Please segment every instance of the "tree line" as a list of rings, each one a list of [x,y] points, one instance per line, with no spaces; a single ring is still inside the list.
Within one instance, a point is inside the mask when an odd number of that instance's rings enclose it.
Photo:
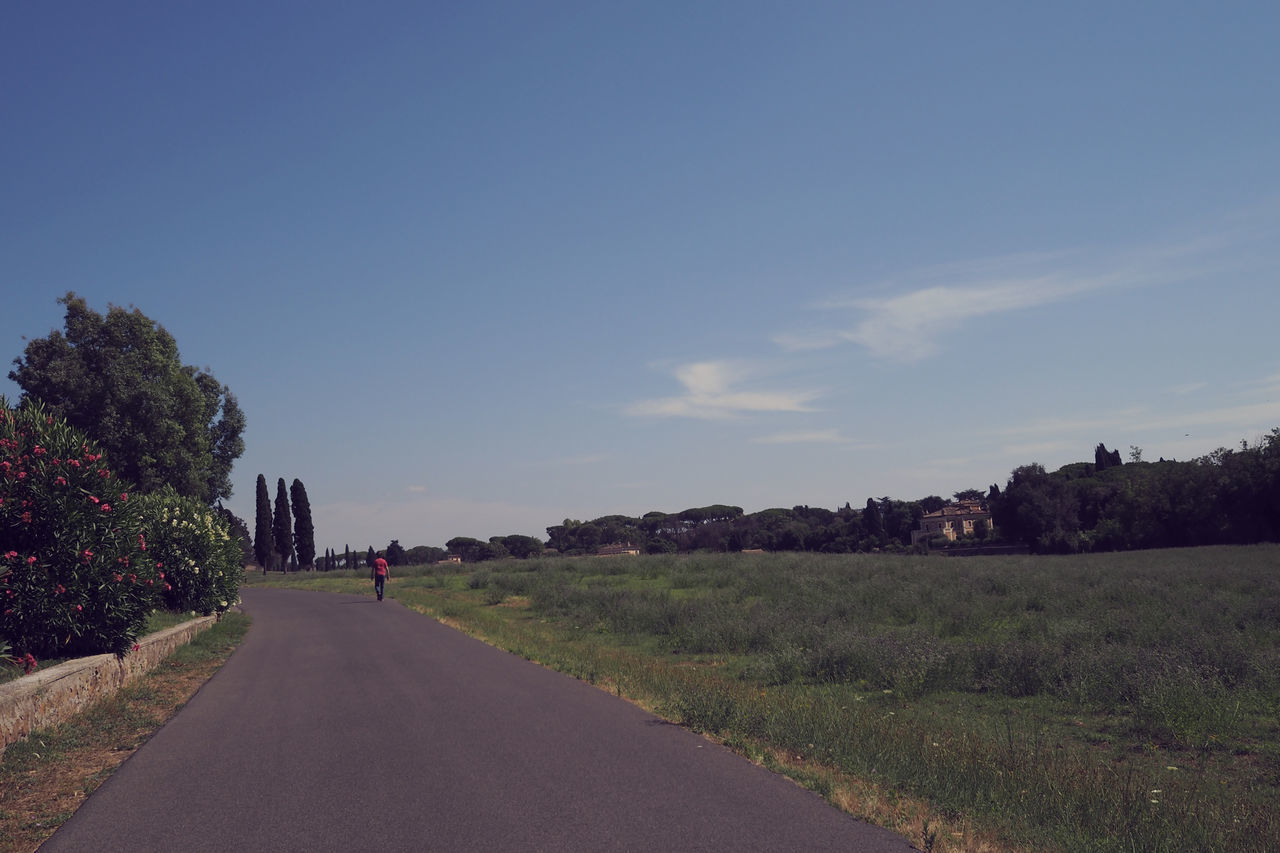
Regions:
[[[1093,463],[1079,462],[1048,472],[1037,463],[1014,469],[1003,491],[993,484],[988,498],[996,529],[1004,539],[1024,544],[1034,553],[1068,553],[1221,544],[1244,544],[1280,540],[1280,431],[1277,427],[1254,445],[1242,440],[1238,449],[1223,448],[1189,461],[1142,462],[1141,449],[1134,447],[1126,464],[1099,443]]]
[[[1238,449],[1223,448],[1189,461],[1143,462],[1140,448],[1132,447],[1127,462],[1100,443],[1095,448],[1093,462],[1070,463],[1051,473],[1035,463],[1014,468],[1003,489],[995,483],[986,491],[966,488],[948,499],[935,495],[911,501],[871,497],[858,509],[848,503],[834,510],[806,505],[744,513],[741,507],[718,504],[672,512],[652,511],[641,516],[607,515],[587,521],[569,519],[547,528],[547,540],[521,535],[495,536],[486,541],[461,536],[448,540],[445,550],[423,546],[389,549],[386,554],[411,563],[435,562],[450,553],[469,563],[512,557],[525,558],[551,553],[570,556],[596,554],[603,546],[626,543],[645,553],[685,553],[695,551],[923,552],[939,545],[1013,545],[1040,554],[1280,541],[1280,427],[1252,445],[1243,440]],[[991,514],[991,525],[979,522],[955,543],[934,541],[912,545],[912,532],[919,529],[923,516],[956,503],[977,503]]]

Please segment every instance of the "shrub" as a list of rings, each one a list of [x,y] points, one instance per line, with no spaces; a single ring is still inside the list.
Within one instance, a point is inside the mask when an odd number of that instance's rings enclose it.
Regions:
[[[243,571],[241,550],[223,518],[196,499],[178,495],[172,488],[166,487],[159,492],[145,496],[139,501],[143,514],[149,560],[159,574],[164,605],[173,611],[191,611],[204,616],[223,612],[238,602]]]
[[[130,498],[131,486],[118,479],[95,444],[33,400],[15,409],[0,397],[0,632],[17,653],[62,657],[108,652],[123,655],[135,641],[146,617],[157,601],[156,572],[143,551],[138,500]]]

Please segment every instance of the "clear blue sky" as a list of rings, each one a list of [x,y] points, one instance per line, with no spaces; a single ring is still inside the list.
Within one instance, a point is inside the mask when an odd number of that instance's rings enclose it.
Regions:
[[[1003,483],[1016,465],[1090,460],[1095,444],[1185,460],[1280,427],[1280,50],[1280,5],[1273,3],[877,3],[829,2],[105,3],[59,1],[0,4],[0,268],[4,362],[63,323],[57,297],[74,289],[96,309],[133,304],[176,336],[184,362],[208,368],[237,394],[249,420],[230,507],[252,523],[255,476],[306,483],[321,547],[439,544],[456,535],[535,534],[562,520],[729,503],[751,512],[774,506],[863,504],[868,496],[910,499]]]

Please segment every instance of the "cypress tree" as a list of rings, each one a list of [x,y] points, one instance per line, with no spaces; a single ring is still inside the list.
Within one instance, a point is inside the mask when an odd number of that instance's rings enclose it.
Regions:
[[[274,541],[275,551],[280,559],[282,571],[288,571],[288,567],[294,555],[292,539],[290,511],[284,478],[279,478],[275,503],[272,532]]]
[[[315,554],[314,529],[308,499],[304,484],[295,477],[290,490],[294,522],[294,543],[298,564],[305,570],[315,570]]]
[[[351,559],[350,550],[349,545],[344,545],[344,568],[349,570],[354,568]]]
[[[878,540],[884,535],[884,528],[880,508],[874,499],[868,498],[865,510],[862,515],[863,527],[868,536]]]
[[[254,554],[265,575],[268,568],[274,547],[272,532],[272,516],[270,498],[264,474],[258,474],[256,488],[256,510],[254,540]]]
[[[367,552],[366,559],[367,567],[372,568],[374,564],[376,558],[376,554],[372,546],[369,546]]]

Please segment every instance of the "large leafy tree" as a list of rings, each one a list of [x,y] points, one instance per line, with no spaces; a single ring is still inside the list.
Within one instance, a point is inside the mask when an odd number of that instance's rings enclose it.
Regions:
[[[275,503],[272,529],[275,552],[280,560],[282,571],[288,571],[289,562],[294,555],[289,501],[284,479],[279,477]]]
[[[244,416],[233,394],[209,374],[181,363],[175,338],[138,310],[111,306],[105,316],[89,308],[83,299],[70,292],[57,301],[65,307],[65,331],[52,331],[48,337],[30,340],[9,376],[29,398],[40,399],[50,412],[91,436],[109,456],[116,471],[146,493],[170,484],[178,493],[210,504],[231,495],[230,471],[234,462],[243,452]]]
[[[265,574],[270,565],[271,556],[274,551],[274,543],[272,527],[273,519],[270,495],[264,474],[259,474],[256,483],[256,505],[254,547],[255,558]]]
[[[303,482],[295,478],[291,484],[290,491],[294,520],[294,545],[299,566],[308,569],[314,569],[315,551],[314,529],[308,497]]]

